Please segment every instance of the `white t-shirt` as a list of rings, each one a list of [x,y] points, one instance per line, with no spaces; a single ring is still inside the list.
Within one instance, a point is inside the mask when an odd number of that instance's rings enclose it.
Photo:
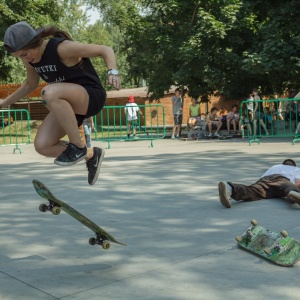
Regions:
[[[253,103],[254,99],[255,98],[251,97],[248,99],[249,103],[248,101],[247,106],[248,110],[253,111],[254,107],[254,101]]]
[[[300,179],[300,168],[288,165],[279,164],[273,166],[268,170],[264,173],[262,177],[270,175],[277,174],[281,175],[287,178],[294,184],[296,179]]]
[[[125,106],[125,112],[127,116],[127,119],[128,121],[137,120],[137,113],[139,110],[139,108],[137,104],[135,103],[127,103]]]

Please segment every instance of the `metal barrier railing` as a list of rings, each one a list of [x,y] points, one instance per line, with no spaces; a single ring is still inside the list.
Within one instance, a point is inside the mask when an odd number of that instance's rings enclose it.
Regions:
[[[258,100],[247,100],[242,102],[240,106],[240,126],[242,130],[243,137],[248,138],[250,145],[255,142],[260,144],[260,137],[289,137],[293,138],[292,142],[293,146],[297,141],[300,141],[300,98],[276,98],[278,99]],[[255,107],[257,108],[255,112]]]
[[[0,146],[8,146],[10,145],[15,146],[13,153],[17,150],[21,153],[20,145],[25,145],[30,143],[30,117],[28,111],[24,109],[8,109],[6,110],[0,110]]]
[[[137,112],[137,120],[130,120],[130,106],[125,111],[125,106],[105,106],[99,114],[95,116],[94,123],[95,129],[94,138],[97,140],[108,141],[108,150],[110,146],[111,141],[122,141],[145,140],[150,140],[151,147],[153,147],[153,140],[164,138],[166,134],[165,117],[164,107],[159,104],[151,104],[147,105],[139,105],[138,107],[142,112],[142,116]],[[134,131],[136,135],[132,135]],[[130,135],[130,130],[132,134]]]

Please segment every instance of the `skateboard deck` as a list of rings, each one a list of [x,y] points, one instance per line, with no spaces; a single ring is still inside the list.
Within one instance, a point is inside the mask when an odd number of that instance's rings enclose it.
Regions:
[[[108,250],[110,247],[110,242],[126,246],[126,244],[115,239],[114,237],[99,226],[76,210],[66,203],[61,200],[57,199],[47,187],[43,183],[39,181],[34,179],[33,181],[33,185],[35,189],[39,196],[47,200],[48,200],[48,204],[41,204],[38,209],[42,212],[50,211],[55,215],[59,215],[61,210],[62,210],[80,222],[91,230],[95,233],[95,237],[89,239],[89,244],[93,245],[97,244],[102,246],[103,249]]]
[[[300,243],[293,238],[289,237],[287,232],[283,230],[279,233],[268,230],[258,225],[256,220],[252,220],[250,225],[244,232],[241,236],[237,236],[236,240],[239,246],[264,258],[271,261],[276,264],[283,266],[292,266],[299,261],[300,257]]]

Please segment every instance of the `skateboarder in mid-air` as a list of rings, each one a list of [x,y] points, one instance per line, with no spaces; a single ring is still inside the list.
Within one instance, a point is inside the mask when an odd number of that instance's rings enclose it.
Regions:
[[[290,201],[300,205],[300,168],[296,167],[296,163],[291,159],[285,159],[282,164],[275,165],[265,172],[261,178],[255,183],[248,186],[243,184],[238,184],[230,182],[219,182],[218,186],[219,192],[219,198],[222,205],[227,208],[231,208],[231,198],[237,201],[241,200],[246,201],[253,201],[263,199],[287,197]]]
[[[4,99],[0,99],[0,108],[9,106],[28,95],[37,88],[41,78],[49,84],[43,88],[41,94],[42,102],[50,111],[39,128],[34,143],[36,151],[42,155],[56,158],[54,162],[59,165],[66,166],[72,165],[84,159],[87,161],[88,181],[91,186],[95,183],[99,174],[101,163],[104,156],[104,150],[95,146],[91,154],[87,156],[87,149],[81,139],[78,128],[86,117],[94,116],[100,112],[105,103],[106,93],[89,58],[98,57],[103,57],[108,69],[108,84],[113,86],[116,90],[120,90],[120,81],[116,67],[116,62],[113,50],[109,46],[73,42],[68,33],[53,26],[34,29],[28,24],[22,21],[10,26],[5,33],[3,42],[6,50],[23,62],[27,73],[27,77],[24,83],[13,93]],[[70,140],[67,144],[61,140],[66,134]]]

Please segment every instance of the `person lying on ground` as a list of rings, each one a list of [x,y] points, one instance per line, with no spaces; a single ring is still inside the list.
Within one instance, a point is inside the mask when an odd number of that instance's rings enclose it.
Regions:
[[[231,208],[231,198],[237,201],[241,200],[246,201],[254,201],[264,199],[287,197],[292,202],[300,205],[300,168],[296,167],[295,161],[291,159],[285,159],[282,164],[278,164],[273,166],[265,172],[261,178],[255,183],[250,185],[246,185],[223,181],[218,183],[219,199],[222,205],[227,208]]]

